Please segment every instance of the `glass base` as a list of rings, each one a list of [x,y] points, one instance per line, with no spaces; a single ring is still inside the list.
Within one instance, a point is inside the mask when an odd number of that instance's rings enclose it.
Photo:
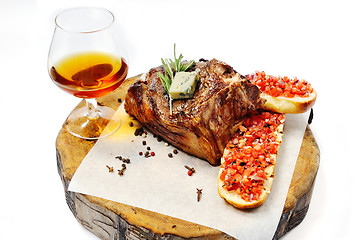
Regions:
[[[98,106],[91,112],[89,112],[89,108],[85,106],[74,110],[68,117],[65,123],[65,127],[69,133],[75,136],[83,139],[92,140],[96,140],[110,135],[117,131],[121,125],[121,121],[120,117],[115,117],[115,110],[111,108],[104,106]]]

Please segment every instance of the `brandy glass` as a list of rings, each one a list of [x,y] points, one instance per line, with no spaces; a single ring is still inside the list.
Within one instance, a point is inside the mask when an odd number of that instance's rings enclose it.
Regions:
[[[65,127],[72,135],[82,138],[92,140],[108,136],[117,130],[121,126],[121,121],[120,117],[116,117],[115,110],[109,107],[103,106],[98,106],[96,98],[104,96],[119,87],[126,77],[128,72],[128,65],[125,54],[121,45],[121,36],[119,30],[114,23],[114,15],[106,9],[88,7],[90,8],[74,8],[66,10],[57,15],[55,19],[55,27],[48,57],[48,69],[50,77],[56,85],[65,91],[79,98],[84,99],[85,104],[71,112],[65,122]]]

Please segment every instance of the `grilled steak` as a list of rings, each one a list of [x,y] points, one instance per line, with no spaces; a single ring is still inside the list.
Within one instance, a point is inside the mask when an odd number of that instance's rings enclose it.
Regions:
[[[131,85],[128,91],[125,101],[125,109],[128,114],[135,117],[140,123],[155,134],[160,136],[165,140],[180,149],[190,154],[206,160],[213,165],[218,165],[226,144],[231,138],[237,129],[237,125],[245,116],[250,111],[255,110],[263,104],[259,89],[238,73],[234,71],[232,67],[220,61],[214,59],[210,61],[201,60],[194,65],[189,71],[198,71],[199,80],[195,92],[191,99],[173,100],[172,115],[170,111],[169,98],[158,76],[158,72],[164,73],[164,68],[161,66],[150,70],[147,74],[145,80],[140,80]]]

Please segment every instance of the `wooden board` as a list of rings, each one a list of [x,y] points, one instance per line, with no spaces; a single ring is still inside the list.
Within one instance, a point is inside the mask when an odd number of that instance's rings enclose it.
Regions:
[[[103,240],[132,239],[230,239],[234,238],[218,230],[196,224],[142,209],[96,197],[68,191],[68,186],[72,178],[83,159],[95,143],[95,141],[90,141],[77,138],[68,133],[63,126],[59,133],[56,143],[58,172],[63,182],[67,204],[77,220],[86,228]],[[278,239],[295,227],[303,220],[307,212],[310,202],[314,183],[319,166],[320,154],[317,144],[311,131],[309,126],[307,126],[287,197],[279,224],[273,239]],[[105,97],[98,99],[98,104],[108,106],[116,109],[124,98],[127,87],[139,77],[137,76],[126,80],[122,86],[114,92]],[[76,108],[80,107],[85,103],[81,102]]]

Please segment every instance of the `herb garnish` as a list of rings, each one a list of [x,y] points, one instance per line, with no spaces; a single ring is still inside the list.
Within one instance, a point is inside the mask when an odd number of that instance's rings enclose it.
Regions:
[[[171,85],[173,79],[176,72],[186,71],[187,70],[194,64],[194,60],[192,60],[186,63],[182,63],[182,60],[183,56],[181,53],[178,59],[176,56],[176,44],[174,44],[174,61],[171,59],[165,59],[161,58],[165,71],[165,74],[158,73],[158,75],[167,93],[169,93],[169,89]]]
[[[172,115],[172,99],[169,93],[169,90],[176,72],[179,72],[188,70],[195,62],[196,61],[192,60],[186,63],[187,62],[182,62],[183,57],[182,53],[177,59],[176,54],[176,44],[174,44],[174,60],[170,59],[166,59],[161,58],[162,63],[165,70],[165,74],[158,73],[158,75],[166,92],[168,93],[171,113]]]

